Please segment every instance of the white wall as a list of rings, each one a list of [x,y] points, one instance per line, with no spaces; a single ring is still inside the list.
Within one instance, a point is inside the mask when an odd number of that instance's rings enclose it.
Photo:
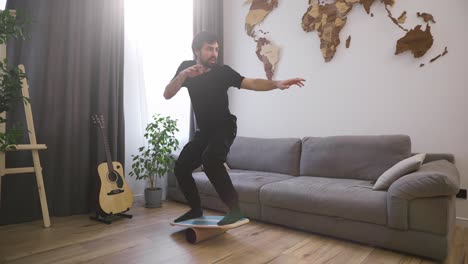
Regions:
[[[308,0],[280,0],[278,8],[271,13],[259,28],[270,32],[269,38],[282,48],[280,60],[274,79],[301,77],[306,79],[306,86],[285,91],[255,92],[234,89],[230,90],[231,111],[238,116],[238,135],[262,137],[289,137],[376,134],[408,134],[412,139],[413,152],[444,152],[453,153],[462,178],[462,187],[467,189],[468,161],[468,111],[466,106],[468,98],[468,41],[467,18],[468,0],[417,0],[397,1],[392,11],[397,18],[404,9],[409,13],[405,27],[412,27],[423,21],[415,17],[417,12],[433,13],[437,23],[431,25],[435,41],[431,50],[421,59],[414,59],[410,54],[394,55],[396,40],[403,36],[403,32],[390,21],[381,2],[376,0],[372,9],[374,17],[367,16],[362,6],[355,6],[349,15],[347,24],[340,34],[342,42],[333,60],[325,64],[319,49],[319,40],[316,32],[306,33],[301,29],[301,19],[308,7]],[[226,63],[247,77],[265,78],[263,68],[255,53],[255,42],[244,33],[244,20],[250,5],[242,5],[241,1],[224,1],[224,57]],[[457,217],[468,217],[468,201],[457,199]],[[419,69],[420,62],[426,63],[443,50],[448,45],[449,54],[429,65]],[[348,35],[352,35],[351,48],[345,49],[344,43]]]

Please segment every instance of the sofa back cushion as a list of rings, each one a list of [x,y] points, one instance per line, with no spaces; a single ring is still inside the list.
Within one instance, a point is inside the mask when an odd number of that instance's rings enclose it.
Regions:
[[[262,138],[240,137],[236,137],[232,145],[229,153],[227,157],[227,163],[230,168],[234,169],[238,169],[269,172],[285,174],[296,176],[299,175],[299,163],[301,151],[301,139],[297,138]]]
[[[300,175],[307,176],[315,176],[337,178],[345,178],[375,181],[384,172],[395,164],[411,155],[411,142],[409,136],[403,135],[382,135],[374,136],[370,135],[368,136],[344,136],[322,137],[307,137],[302,140],[302,151],[300,165]]]

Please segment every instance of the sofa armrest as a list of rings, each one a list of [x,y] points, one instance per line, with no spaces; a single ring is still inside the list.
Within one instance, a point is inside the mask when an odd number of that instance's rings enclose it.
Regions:
[[[460,183],[460,177],[457,169],[455,165],[446,160],[439,160],[423,164],[418,171],[404,176],[393,183],[388,190],[387,195],[387,201],[388,223],[389,227],[405,230],[408,230],[408,205],[411,200],[421,198],[441,196],[450,196],[454,195],[458,192]]]
[[[402,198],[408,200],[419,198],[439,196],[449,196],[454,195],[458,192],[460,183],[459,174],[455,165],[445,160],[439,160],[424,164],[423,164],[419,170],[400,178],[391,185],[388,191],[388,195]]]

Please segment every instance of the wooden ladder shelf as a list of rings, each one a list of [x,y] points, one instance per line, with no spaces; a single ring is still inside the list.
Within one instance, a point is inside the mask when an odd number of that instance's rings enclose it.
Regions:
[[[43,180],[42,169],[39,156],[39,150],[43,150],[47,149],[46,145],[37,143],[32,113],[31,104],[25,101],[24,102],[24,106],[28,131],[29,131],[29,138],[30,144],[15,145],[16,148],[8,151],[31,151],[33,159],[33,167],[13,168],[6,168],[5,163],[5,152],[0,152],[0,191],[1,189],[1,177],[11,174],[30,173],[35,173],[36,178],[40,201],[42,212],[44,227],[50,227],[50,221],[48,208],[45,190]],[[24,97],[29,99],[29,87],[26,79],[22,79],[22,94]],[[6,123],[0,123],[0,132],[6,133]],[[20,64],[19,68],[24,72],[26,72],[24,66]],[[4,111],[0,116],[4,118],[6,117],[6,113]]]

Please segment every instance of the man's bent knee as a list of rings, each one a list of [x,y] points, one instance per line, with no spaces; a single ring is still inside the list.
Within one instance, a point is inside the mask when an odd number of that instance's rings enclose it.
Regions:
[[[224,161],[225,163],[224,159],[210,153],[204,153],[202,157],[202,163],[205,170],[209,170],[210,168],[215,167],[220,165],[223,166]]]
[[[177,178],[187,176],[185,175],[190,175],[191,171],[188,165],[183,163],[184,162],[176,161],[174,169],[174,173]]]

